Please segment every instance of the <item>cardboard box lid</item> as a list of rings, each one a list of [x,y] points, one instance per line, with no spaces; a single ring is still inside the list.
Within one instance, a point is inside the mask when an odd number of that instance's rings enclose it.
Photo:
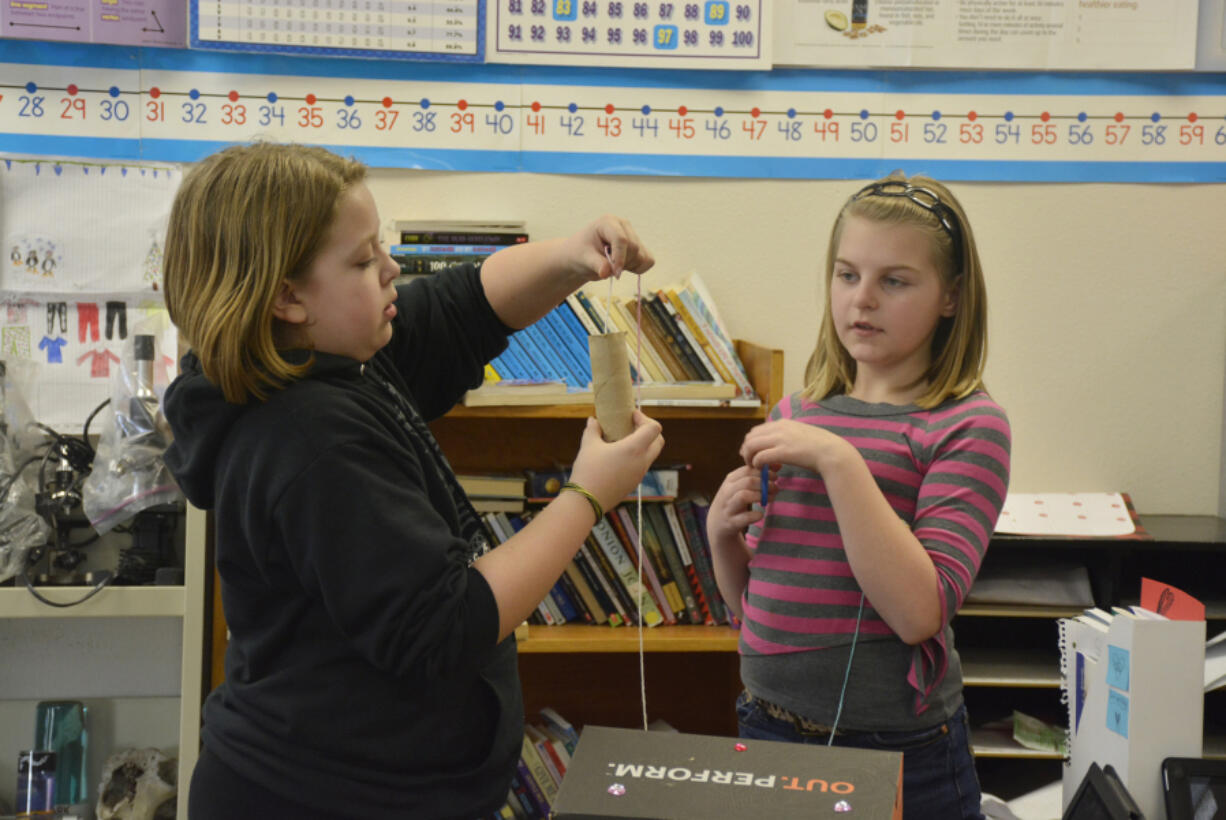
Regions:
[[[852,816],[863,818],[901,818],[902,753],[663,732],[649,732],[589,725],[585,727],[553,808],[555,820],[615,820],[647,818],[654,820],[739,820],[845,817],[847,812],[835,808],[841,800],[850,805]]]

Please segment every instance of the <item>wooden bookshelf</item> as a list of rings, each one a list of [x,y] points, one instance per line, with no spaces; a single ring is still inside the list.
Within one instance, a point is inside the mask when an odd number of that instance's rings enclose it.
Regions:
[[[526,714],[531,720],[542,706],[552,706],[576,725],[642,726],[638,627],[567,625],[554,627],[531,626],[518,645]],[[644,669],[649,720],[663,719],[679,730],[704,734],[732,735],[736,732],[734,701],[741,688],[736,629],[682,624],[643,629]],[[456,472],[518,472],[526,468],[547,469],[573,462],[585,421],[593,412],[592,405],[458,407],[431,427]],[[657,463],[686,465],[681,477],[682,490],[700,490],[712,497],[725,475],[738,466],[737,449],[746,431],[763,420],[783,393],[783,352],[737,340],[737,351],[763,404],[755,408],[650,406],[644,412],[662,423],[666,445]]]

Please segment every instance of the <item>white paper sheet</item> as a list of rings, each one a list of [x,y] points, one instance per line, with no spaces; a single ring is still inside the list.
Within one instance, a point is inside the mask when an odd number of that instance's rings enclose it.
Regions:
[[[1135,528],[1123,497],[1118,493],[1009,493],[996,526],[995,532],[1005,534],[1088,536],[1120,536],[1135,533]]]

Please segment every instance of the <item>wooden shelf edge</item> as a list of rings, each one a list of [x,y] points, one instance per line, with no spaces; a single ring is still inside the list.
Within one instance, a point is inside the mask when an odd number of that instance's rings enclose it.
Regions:
[[[105,588],[83,603],[63,608],[50,606],[37,600],[23,587],[0,588],[0,618],[70,618],[93,617],[183,617],[185,610],[185,591],[183,586],[138,587],[117,586]],[[79,600],[91,591],[92,587],[78,586],[57,587],[37,586],[38,593],[51,600],[62,603]]]
[[[639,629],[635,627],[614,627],[579,624],[570,624],[559,626],[528,626],[527,637],[516,642],[520,654],[580,653],[637,653],[639,649]],[[644,652],[736,652],[739,632],[732,627],[722,626],[713,627],[689,625],[649,627],[641,631]]]

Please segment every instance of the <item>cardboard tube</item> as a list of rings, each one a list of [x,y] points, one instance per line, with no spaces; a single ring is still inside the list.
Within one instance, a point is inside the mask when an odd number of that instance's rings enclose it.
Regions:
[[[592,371],[595,414],[607,441],[617,441],[633,432],[633,421],[634,399],[624,332],[588,336]]]

